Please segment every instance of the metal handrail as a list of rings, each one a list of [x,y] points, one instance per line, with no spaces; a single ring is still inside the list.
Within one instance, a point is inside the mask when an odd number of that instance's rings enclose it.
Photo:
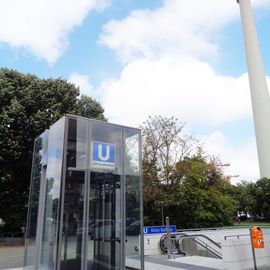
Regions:
[[[186,238],[187,239],[194,239],[196,243],[203,247],[208,251],[210,252],[217,257],[221,259],[222,259],[222,257],[221,252],[219,252],[211,247],[201,240],[195,238],[201,237],[205,239],[210,242],[219,249],[221,250],[221,245],[210,238],[209,237],[202,234],[195,234],[191,235],[183,235],[179,237],[178,242],[178,247],[183,254],[184,252],[180,249],[182,240]]]
[[[194,231],[211,230],[218,230],[231,229],[235,229],[235,227],[207,227],[205,228],[191,228],[181,229],[177,229],[177,232]]]
[[[224,240],[227,240],[229,238],[237,238],[238,239],[243,236],[250,236],[250,234],[242,234],[240,235],[230,235],[224,236]]]
[[[214,255],[220,259],[222,259],[222,253],[216,250],[212,247],[208,245],[204,242],[198,239],[195,239],[195,242],[205,249],[210,252]]]
[[[167,247],[165,243],[165,239],[167,238],[167,235],[165,234],[161,236],[159,244],[160,244],[160,248],[164,253],[167,252]],[[178,245],[178,240],[180,240],[173,237],[175,236],[188,235],[184,233],[177,234],[179,233],[171,233],[171,237],[170,240],[173,241],[177,241],[176,245],[177,243],[176,247],[181,254],[182,252],[183,251],[179,250]]]
[[[242,224],[242,225],[238,227],[234,226],[222,227],[211,227],[199,228],[195,228],[187,229],[189,228],[183,229],[185,228],[181,229],[177,229],[177,232],[181,232],[196,231],[203,231],[207,230],[205,231],[222,230],[227,230],[244,229],[248,228],[252,225],[246,224]],[[268,226],[258,226],[261,228],[270,229],[270,227]]]
[[[182,239],[185,238],[192,238],[201,237],[206,239],[216,246],[221,249],[221,245],[213,240],[207,236],[202,234],[194,234],[190,235],[184,235],[181,237]]]
[[[240,237],[243,237],[250,236],[249,232],[248,234],[242,234],[232,235],[228,235],[224,236],[224,240],[227,240],[229,238],[235,238],[240,239]],[[264,235],[266,235],[270,234],[270,232],[263,232]]]
[[[184,238],[187,238],[194,239],[197,244],[204,248],[215,256],[221,259],[222,259],[222,257],[221,252],[219,252],[212,247],[208,245],[203,241],[197,238],[200,237],[201,237],[207,240],[217,247],[219,249],[221,249],[221,245],[210,238],[209,237],[202,234],[195,234],[189,235],[185,233],[181,233],[177,232],[178,233],[172,233],[171,236],[175,236],[176,238],[170,239],[171,241],[175,241],[176,239],[178,237],[176,246],[180,254],[185,254],[185,253],[181,248],[181,243]],[[160,240],[160,247],[163,252],[166,252],[167,250],[165,245],[164,247],[165,242],[164,241],[167,236],[165,235],[163,235]]]

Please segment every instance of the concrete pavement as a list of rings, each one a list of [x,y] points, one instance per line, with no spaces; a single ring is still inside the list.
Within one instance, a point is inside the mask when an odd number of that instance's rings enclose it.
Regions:
[[[21,267],[23,266],[24,250],[24,246],[0,246],[0,269],[15,268]]]
[[[197,256],[185,257],[177,257],[174,259],[169,260],[164,256],[145,256],[145,269],[148,270],[165,270],[163,269],[170,270],[224,270],[222,263],[222,260],[211,258],[201,257]],[[23,270],[23,268],[22,267],[14,268],[2,268],[2,265],[0,265],[0,269],[11,270]],[[132,266],[132,261],[133,260],[129,261],[129,265]],[[134,260],[134,264],[137,265],[136,260],[135,258]]]

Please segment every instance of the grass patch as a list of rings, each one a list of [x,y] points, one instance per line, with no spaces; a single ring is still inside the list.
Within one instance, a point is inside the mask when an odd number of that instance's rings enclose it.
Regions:
[[[261,221],[255,222],[247,221],[244,221],[240,222],[240,224],[236,222],[234,224],[235,227],[251,227],[255,226],[260,227],[269,227],[270,229],[270,222],[259,222]]]

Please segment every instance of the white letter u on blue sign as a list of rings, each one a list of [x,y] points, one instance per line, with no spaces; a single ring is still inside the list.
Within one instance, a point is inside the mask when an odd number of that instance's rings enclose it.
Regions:
[[[110,145],[98,144],[98,158],[102,161],[108,161],[110,157]],[[105,147],[105,151],[103,149],[104,145]],[[104,153],[105,152],[105,155],[103,155]]]
[[[93,153],[92,159],[93,161],[105,163],[114,163],[115,155],[115,146],[112,144],[96,142],[93,142],[93,150],[92,155]]]

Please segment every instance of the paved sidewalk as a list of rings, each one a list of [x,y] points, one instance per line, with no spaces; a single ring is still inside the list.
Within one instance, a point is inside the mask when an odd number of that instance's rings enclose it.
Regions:
[[[19,268],[7,268],[3,270],[23,270],[23,268],[21,267]]]
[[[174,259],[168,260],[166,255],[155,256],[145,256],[145,269],[148,270],[201,270],[224,270],[222,263],[222,260],[218,259],[197,256],[183,257],[178,256]],[[24,248],[22,245],[17,247],[0,247],[0,270],[23,270],[22,266],[23,264]],[[135,259],[130,259],[130,266],[132,266],[132,260],[134,261],[134,265],[138,265],[138,259],[134,258]]]
[[[23,266],[24,250],[24,246],[0,246],[0,270],[2,269],[6,269],[11,268],[9,269],[21,267]]]
[[[165,270],[163,269],[172,270],[224,270],[222,260],[218,259],[204,257],[196,256],[183,257],[179,257],[175,259],[171,259],[169,260],[165,257],[146,256],[145,259],[145,269],[148,270]]]
[[[170,270],[224,270],[222,260],[213,258],[202,257],[198,256],[192,256],[186,257],[182,256],[178,256],[174,259],[169,259],[164,255],[157,255],[155,256],[145,256],[144,261],[145,259],[145,269],[148,270],[165,270],[163,269]],[[135,269],[138,264],[139,257],[136,256],[132,258],[128,258],[127,265]]]
[[[163,269],[170,270],[224,270],[221,260],[210,258],[196,256],[186,257],[182,257],[170,260],[166,259],[165,257],[147,256],[145,258],[145,269],[148,270],[165,270]],[[23,270],[22,266],[19,268],[9,268],[4,270]]]

